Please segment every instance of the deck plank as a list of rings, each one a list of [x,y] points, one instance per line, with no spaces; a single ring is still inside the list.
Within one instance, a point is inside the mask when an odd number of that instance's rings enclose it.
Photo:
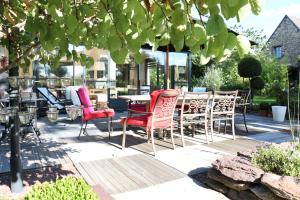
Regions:
[[[226,140],[218,142],[211,143],[209,144],[205,144],[205,146],[219,150],[235,155],[236,155],[237,152],[248,151],[254,149],[256,148],[254,147],[261,145],[262,143],[262,142],[246,139],[240,138],[242,139],[230,140]]]
[[[88,179],[92,177],[94,184],[98,184],[104,187],[110,194],[114,194],[126,192],[155,185],[168,181],[175,180],[186,176],[186,175],[171,167],[151,157],[144,154],[139,154],[137,155],[127,156],[123,157],[110,159],[82,162],[80,163],[81,167],[79,170],[81,171],[84,169],[85,174],[82,174],[84,178]]]

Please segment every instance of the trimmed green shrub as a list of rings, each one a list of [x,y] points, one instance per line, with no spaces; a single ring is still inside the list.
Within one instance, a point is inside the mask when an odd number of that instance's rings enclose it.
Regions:
[[[60,179],[54,182],[46,182],[42,184],[38,184],[33,186],[30,192],[26,195],[24,199],[27,200],[41,200],[39,199],[48,200],[70,200],[96,200],[98,199],[96,195],[93,191],[91,187],[81,178],[80,179],[73,177],[65,177],[67,178]]]
[[[260,90],[264,88],[265,84],[263,79],[260,77],[255,77],[250,80],[250,85],[252,89]]]
[[[203,78],[200,82],[199,86],[205,87],[209,90],[207,91],[215,91],[219,90],[223,83],[222,73],[222,69],[213,66],[209,68],[205,71],[205,74]]]
[[[293,149],[285,149],[277,147],[275,147],[272,145],[268,147],[270,148],[260,148],[257,153],[252,159],[252,163],[259,167],[266,172],[271,172],[280,175],[285,175],[289,176],[300,177],[300,151],[296,149],[292,150]]]
[[[249,78],[259,76],[262,72],[262,68],[260,62],[256,59],[252,57],[245,57],[239,62],[238,67],[238,73],[241,77],[245,78]]]

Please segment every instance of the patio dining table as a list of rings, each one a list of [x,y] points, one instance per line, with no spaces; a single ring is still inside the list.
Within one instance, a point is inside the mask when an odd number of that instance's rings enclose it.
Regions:
[[[127,100],[129,103],[136,102],[149,102],[151,100],[151,96],[147,94],[143,95],[124,95],[118,96],[118,98]],[[182,93],[180,96],[179,94],[178,100],[181,101],[183,100],[184,96]],[[213,95],[211,95],[211,100],[213,97]],[[218,98],[218,96],[215,96],[215,98]],[[237,97],[238,100],[241,97]]]

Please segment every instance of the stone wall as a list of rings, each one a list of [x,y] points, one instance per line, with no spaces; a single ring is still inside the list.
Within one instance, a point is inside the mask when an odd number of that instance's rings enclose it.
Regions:
[[[268,49],[274,56],[274,47],[278,46],[282,46],[282,52],[284,57],[287,58],[290,65],[295,66],[297,62],[297,59],[300,54],[300,31],[299,27],[296,26],[288,16],[285,16],[282,21],[274,32],[271,36],[268,41]]]
[[[287,176],[281,176],[270,173],[266,173],[262,170],[253,165],[250,161],[251,158],[245,154],[241,154],[238,156],[226,156],[215,161],[212,168],[208,171],[207,175],[203,176],[199,179],[211,188],[224,194],[231,199],[236,200],[279,200],[284,199],[295,200],[300,199],[300,179]]]

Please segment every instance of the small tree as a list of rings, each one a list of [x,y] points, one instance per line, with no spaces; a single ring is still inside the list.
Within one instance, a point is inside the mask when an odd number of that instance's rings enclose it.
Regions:
[[[256,77],[261,75],[262,69],[261,65],[259,61],[253,57],[245,57],[239,62],[238,67],[238,72],[241,77],[246,78],[251,78]]]

